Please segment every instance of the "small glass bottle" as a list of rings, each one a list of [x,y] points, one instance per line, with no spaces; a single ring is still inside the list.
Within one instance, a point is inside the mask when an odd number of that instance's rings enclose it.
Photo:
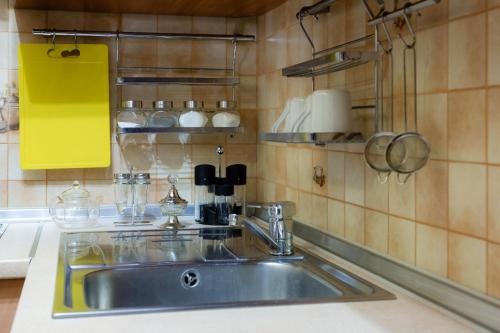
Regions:
[[[130,185],[131,175],[128,173],[115,173],[114,176],[114,191],[115,203],[119,214],[122,215],[128,207],[130,198]]]
[[[152,103],[153,108],[153,112],[149,118],[148,123],[149,127],[161,127],[165,128],[172,127],[178,127],[178,117],[173,108],[173,102],[164,100],[157,100]]]
[[[247,169],[246,165],[240,164],[236,164],[226,167],[226,176],[229,181],[234,185],[234,201],[232,214],[246,215],[246,187]]]
[[[146,126],[147,120],[142,111],[142,101],[138,100],[126,100],[121,102],[121,109],[117,116],[117,120],[119,128],[127,128],[142,127]]]
[[[217,221],[219,225],[229,225],[229,218],[232,213],[233,204],[234,186],[226,181],[222,181],[221,183],[215,184],[214,188],[215,196],[215,208],[217,215]]]
[[[181,127],[205,127],[208,121],[207,115],[203,111],[204,103],[201,101],[190,100],[184,102],[184,109],[179,118],[179,123]]]
[[[148,201],[148,197],[149,185],[151,184],[150,179],[150,173],[138,173],[134,175],[134,194],[133,192],[134,198],[134,212],[135,212],[134,216],[144,216],[146,207]]]
[[[213,127],[238,127],[240,124],[240,116],[236,109],[236,103],[232,101],[222,100],[221,101],[217,101],[216,105],[216,109],[214,114],[211,119]]]
[[[206,164],[205,164],[195,166],[195,220],[200,223],[205,223],[207,210],[213,208],[214,204],[214,197],[215,171],[215,166]]]

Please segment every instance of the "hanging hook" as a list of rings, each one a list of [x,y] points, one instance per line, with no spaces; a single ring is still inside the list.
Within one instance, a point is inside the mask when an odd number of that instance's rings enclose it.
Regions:
[[[299,24],[307,39],[312,48],[312,52],[314,55],[315,51],[315,46],[310,36],[305,28],[303,24],[303,16],[299,16]]]
[[[47,55],[50,56],[51,54],[51,52],[55,51],[55,42],[56,34],[54,30],[52,33],[51,41],[52,45],[52,47],[48,50],[47,51]]]
[[[412,38],[412,41],[409,43],[404,39],[401,33],[402,28],[402,24],[400,27],[398,34],[401,40],[408,49],[409,49],[413,48],[416,42],[416,35],[407,14],[404,11],[402,15],[410,33]]]
[[[66,50],[62,51],[61,54],[62,57],[76,57],[80,56],[80,51],[78,48],[78,42],[77,40],[78,34],[77,30],[74,30],[74,49],[70,50],[71,51]]]

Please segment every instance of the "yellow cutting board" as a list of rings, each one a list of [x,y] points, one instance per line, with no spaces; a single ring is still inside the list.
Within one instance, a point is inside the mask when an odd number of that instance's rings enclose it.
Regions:
[[[56,50],[48,56],[47,51],[53,46],[50,44],[20,44],[19,49],[20,143],[21,169],[46,169],[106,167],[110,165],[110,127],[109,104],[108,52],[106,44],[79,44],[80,56],[63,58],[60,54],[62,50],[73,50],[75,44],[56,44]]]

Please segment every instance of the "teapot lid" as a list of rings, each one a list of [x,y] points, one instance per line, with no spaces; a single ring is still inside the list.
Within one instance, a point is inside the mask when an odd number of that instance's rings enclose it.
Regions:
[[[75,180],[72,185],[72,187],[66,190],[60,195],[64,200],[71,199],[83,199],[88,198],[90,197],[90,193],[82,187],[81,186],[79,182]]]
[[[166,197],[161,200],[160,201],[161,204],[175,204],[186,205],[187,203],[186,199],[181,198],[179,194],[175,185],[177,183],[178,177],[169,175],[167,179],[171,186],[171,187],[168,192]]]

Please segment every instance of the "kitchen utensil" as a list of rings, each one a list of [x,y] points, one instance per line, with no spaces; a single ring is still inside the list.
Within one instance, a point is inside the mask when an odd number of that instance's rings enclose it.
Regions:
[[[400,34],[400,37],[404,45],[403,52],[403,70],[404,106],[404,110],[405,132],[398,135],[393,138],[388,145],[386,151],[386,159],[387,163],[392,170],[397,173],[397,180],[399,184],[404,184],[414,172],[418,171],[427,163],[430,153],[430,146],[428,142],[418,131],[417,104],[417,91],[416,53],[416,38],[410,22],[406,14],[403,14],[405,22],[413,38],[412,42],[408,43]],[[413,80],[414,114],[414,127],[415,131],[408,131],[407,100],[407,51],[411,51],[413,56]]]
[[[341,89],[329,89],[327,90],[318,90],[313,92],[306,100],[306,111],[302,113],[293,127],[293,131],[298,132],[313,132],[318,133],[345,132],[349,132],[351,127],[351,97],[349,91]]]
[[[271,132],[276,133],[283,122],[285,122],[284,129],[283,127],[283,132],[292,132],[293,125],[297,122],[298,119],[305,110],[305,99],[300,97],[294,97],[287,100],[285,107],[283,111],[275,122],[272,127]]]
[[[89,192],[82,187],[78,181],[74,181],[71,188],[65,191],[60,195],[55,198],[49,210],[50,215],[59,227],[71,229],[72,228],[79,228],[92,227],[96,222],[99,216],[99,202],[103,199],[99,196],[96,201],[92,200]]]
[[[169,175],[167,179],[171,186],[168,192],[166,197],[159,201],[162,215],[167,216],[168,220],[158,227],[165,229],[172,229],[174,230],[185,227],[178,221],[178,216],[182,215],[186,207],[188,202],[182,198],[180,196],[175,185],[178,179],[176,176]]]
[[[19,49],[19,63],[20,137],[21,169],[89,168],[106,167],[110,166],[110,137],[108,49],[104,44],[79,44],[80,57],[51,57],[47,55],[48,44],[20,44]],[[68,49],[73,48],[73,44],[57,44],[56,48]]]

